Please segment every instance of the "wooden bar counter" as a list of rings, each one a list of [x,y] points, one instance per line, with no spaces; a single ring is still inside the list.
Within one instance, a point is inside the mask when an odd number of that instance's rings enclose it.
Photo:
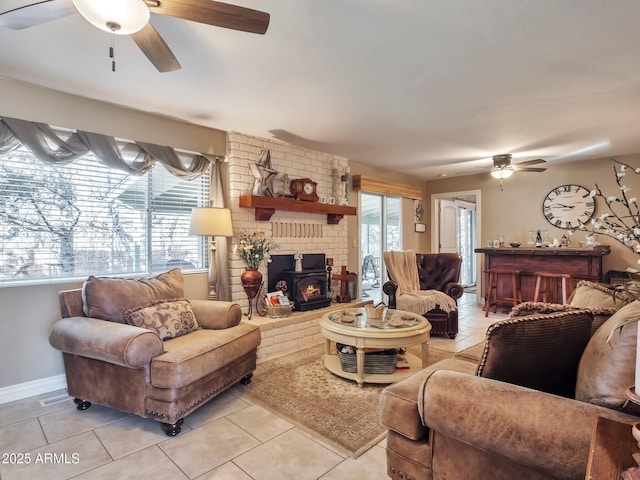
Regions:
[[[523,301],[533,301],[535,289],[535,279],[534,272],[539,271],[558,273],[568,273],[572,275],[571,284],[571,292],[575,287],[576,283],[583,279],[600,282],[602,275],[602,257],[610,253],[610,246],[603,245],[594,247],[577,248],[563,247],[551,247],[535,248],[529,247],[507,248],[476,248],[475,253],[484,253],[484,261],[483,270],[490,268],[514,269],[521,271],[521,287]],[[548,293],[548,303],[562,303],[560,281]],[[505,297],[511,295],[511,278],[501,277],[498,287]],[[486,286],[488,279],[486,274],[484,277],[483,290]]]

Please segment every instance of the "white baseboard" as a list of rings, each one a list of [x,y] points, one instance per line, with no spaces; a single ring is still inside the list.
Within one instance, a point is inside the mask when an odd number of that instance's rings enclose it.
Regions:
[[[58,390],[65,389],[67,386],[65,373],[58,375],[37,380],[0,388],[0,405],[6,403]]]

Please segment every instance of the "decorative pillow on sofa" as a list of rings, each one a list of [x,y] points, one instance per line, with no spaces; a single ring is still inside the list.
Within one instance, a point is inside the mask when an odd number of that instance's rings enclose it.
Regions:
[[[573,398],[575,393],[576,373],[582,353],[590,338],[592,315],[587,310],[573,310],[542,315],[535,315],[511,318],[494,323],[487,331],[484,351],[478,367],[476,375],[523,386],[546,392]]]
[[[582,280],[577,283],[576,288],[569,297],[568,302],[571,306],[591,309],[594,316],[592,327],[592,334],[612,315],[619,309],[631,302],[632,300],[626,292],[613,290],[602,284],[591,282],[586,280]]]
[[[121,323],[125,323],[124,314],[125,310],[159,301],[166,301],[184,297],[183,278],[181,270],[177,268],[152,278],[123,278],[97,277],[91,276],[84,282],[82,291],[83,301],[83,312],[87,316]]]
[[[579,366],[575,398],[578,400],[610,408],[621,409],[627,400],[626,389],[635,383],[635,361],[638,323],[634,321],[624,326],[613,334],[607,343],[613,325],[624,319],[640,319],[640,302],[634,301],[620,309],[603,324],[593,335],[582,356]]]
[[[589,308],[613,308],[618,309],[630,302],[628,295],[624,292],[618,291],[614,291],[601,284],[596,283],[584,280],[577,282],[576,288],[569,297],[568,301],[569,305],[573,306]]]
[[[158,334],[163,341],[172,338],[178,337],[199,329],[199,327],[190,304],[186,299],[176,299],[171,301],[160,301],[136,308],[125,310],[124,315],[126,323],[154,331]]]
[[[616,308],[583,307],[550,303],[536,302],[523,302],[512,308],[509,314],[510,318],[522,316],[547,314],[565,311],[584,310],[589,310],[593,318],[591,333],[592,334],[612,315],[623,305],[621,300]]]
[[[548,314],[566,311],[570,311],[578,309],[580,307],[574,307],[570,305],[566,305],[551,303],[527,301],[528,302],[522,302],[512,308],[509,313],[509,317],[511,318],[523,316]]]

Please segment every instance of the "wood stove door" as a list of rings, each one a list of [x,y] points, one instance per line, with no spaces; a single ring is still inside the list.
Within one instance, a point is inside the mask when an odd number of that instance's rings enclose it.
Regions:
[[[326,277],[324,276],[313,275],[315,276],[306,277],[299,280],[296,285],[295,298],[296,302],[311,302],[326,298]]]

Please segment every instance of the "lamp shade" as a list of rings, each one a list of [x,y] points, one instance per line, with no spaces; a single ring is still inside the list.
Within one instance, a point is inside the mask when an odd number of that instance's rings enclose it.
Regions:
[[[73,0],[73,4],[81,15],[88,21],[95,26],[105,31],[123,35],[132,34],[142,29],[149,22],[150,16],[150,12],[143,0]]]
[[[233,232],[231,218],[231,214],[230,209],[209,207],[200,207],[192,209],[191,219],[189,233],[190,235],[221,236],[229,237],[233,236]]]

